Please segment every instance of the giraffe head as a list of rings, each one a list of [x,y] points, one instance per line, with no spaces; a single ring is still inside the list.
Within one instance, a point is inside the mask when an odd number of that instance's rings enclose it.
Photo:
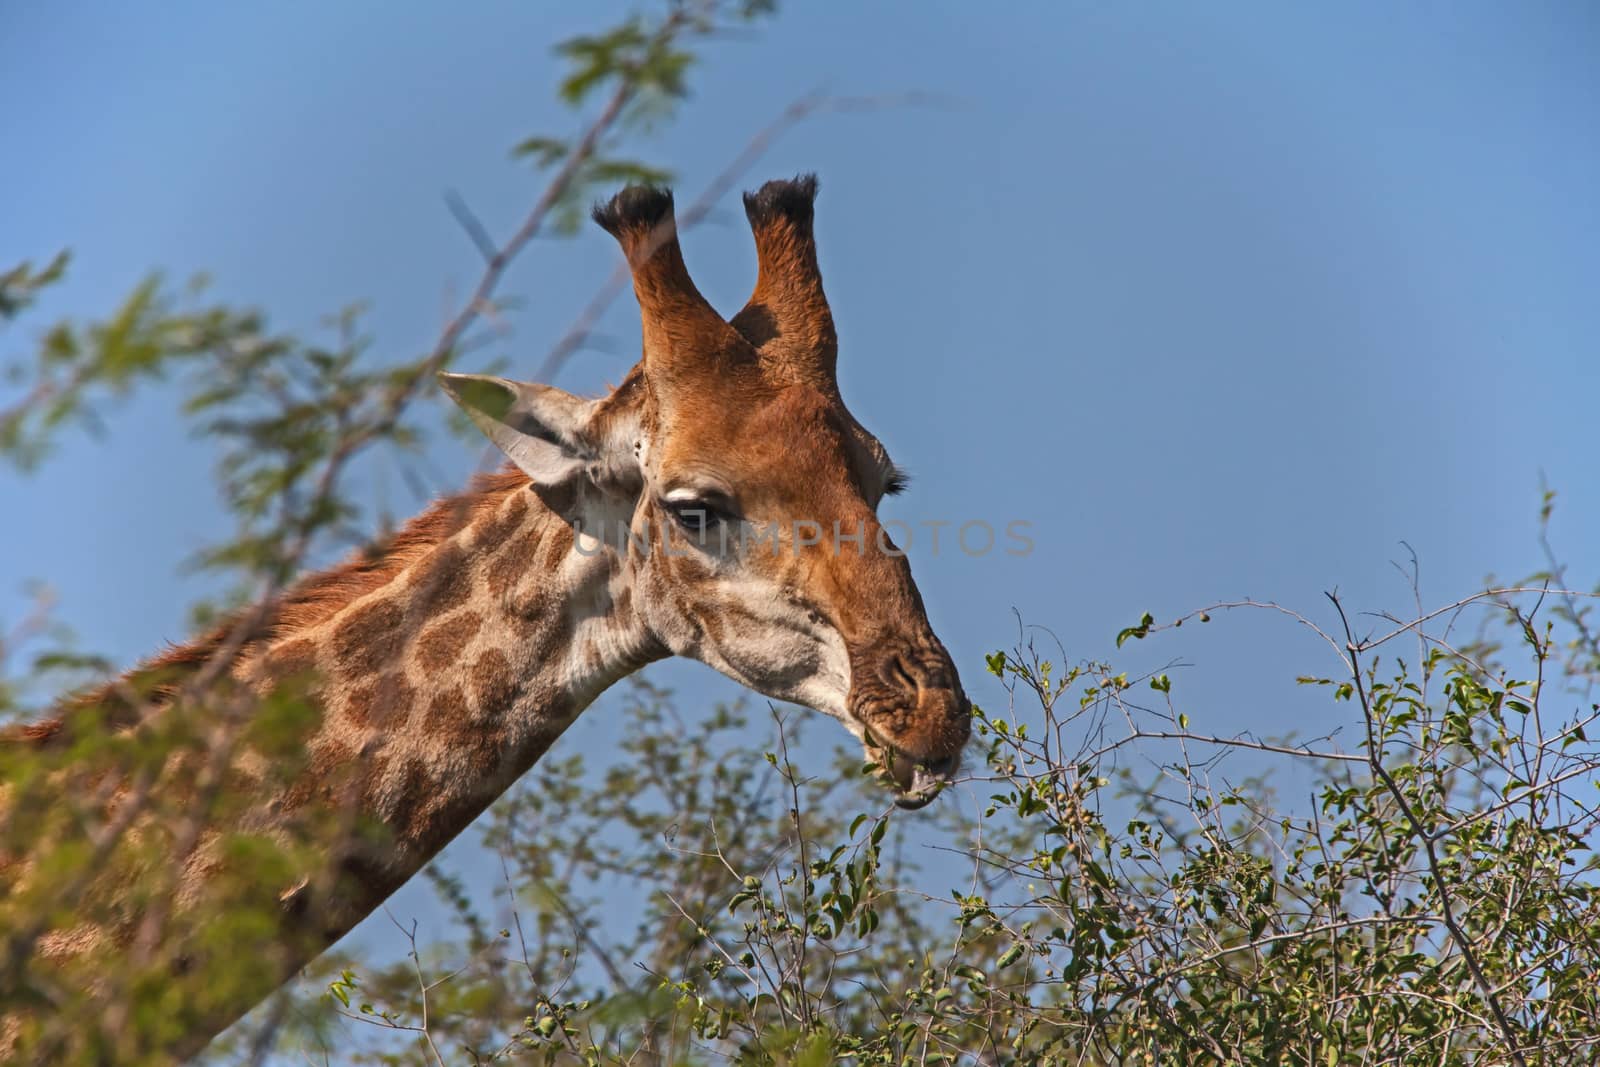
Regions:
[[[821,283],[812,231],[816,180],[772,182],[744,198],[758,253],[758,280],[749,302],[729,323],[699,294],[686,269],[676,235],[670,191],[632,186],[593,212],[596,221],[619,241],[629,261],[643,324],[643,359],[608,397],[586,401],[549,386],[478,376],[446,375],[444,384],[494,442],[529,476],[542,499],[578,531],[574,551],[605,555],[618,563],[628,612],[668,651],[700,661],[768,697],[813,707],[840,720],[864,744],[869,760],[883,767],[902,807],[920,807],[954,774],[970,729],[970,709],[951,658],[931,628],[907,561],[880,525],[875,509],[905,481],[878,440],[858,423],[843,403],[835,380],[836,336]]]

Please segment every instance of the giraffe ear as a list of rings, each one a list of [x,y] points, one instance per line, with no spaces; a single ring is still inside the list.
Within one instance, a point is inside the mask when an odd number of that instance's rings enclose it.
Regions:
[[[539,486],[554,486],[587,472],[595,462],[604,458],[589,440],[588,430],[598,402],[580,398],[552,386],[514,381],[493,376],[441,373],[438,377],[444,389],[462,406],[473,421],[506,456]]]

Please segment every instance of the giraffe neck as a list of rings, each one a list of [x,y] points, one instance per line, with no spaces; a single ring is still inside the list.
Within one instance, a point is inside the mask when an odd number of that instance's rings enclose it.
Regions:
[[[583,709],[610,685],[667,652],[632,613],[625,562],[612,552],[580,551],[573,529],[522,480],[513,488],[476,500],[470,522],[413,559],[388,580],[306,627],[293,628],[294,613],[287,613],[275,640],[237,670],[262,688],[284,673],[311,670],[321,680],[322,727],[309,739],[310,773],[273,804],[286,814],[303,804],[352,805],[363,820],[381,826],[381,845],[348,862],[357,893],[321,919],[331,936],[378,905],[532,766]]]

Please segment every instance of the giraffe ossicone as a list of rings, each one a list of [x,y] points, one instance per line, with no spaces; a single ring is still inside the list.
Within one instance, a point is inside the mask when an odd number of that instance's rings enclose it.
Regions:
[[[641,314],[643,356],[615,390],[584,400],[554,387],[485,376],[445,374],[441,382],[512,464],[431,507],[379,551],[302,580],[266,609],[236,655],[230,679],[262,695],[293,679],[311,678],[321,719],[303,739],[305,771],[290,787],[251,799],[250,825],[271,833],[300,813],[349,810],[382,831],[327,857],[336,879],[310,872],[274,887],[285,945],[253,996],[263,995],[370,912],[524,773],[601,691],[649,662],[675,654],[699,660],[762,695],[826,712],[859,738],[904,808],[923,806],[954,776],[970,732],[970,709],[951,658],[932,630],[908,563],[876,518],[879,502],[903,480],[881,444],[848,412],[835,381],[836,341],[813,238],[814,176],[767,184],[744,199],[758,255],[758,281],[745,307],[725,321],[696,290],[681,255],[669,190],[630,186],[593,212],[627,255]],[[95,721],[140,730],[230,639],[225,627],[134,670],[171,676],[135,706],[114,686],[98,694]],[[120,929],[54,941],[62,961],[127,950]],[[252,1005],[243,994],[198,1021],[183,1050],[193,1051]],[[201,834],[178,897],[202,896],[216,870]],[[82,723],[70,712],[7,743],[66,744]],[[803,525],[862,532],[849,546],[798,536]],[[234,767],[241,790],[260,777],[245,750]],[[0,1014],[0,1052],[21,1024]],[[758,543],[728,535],[759,530]],[[169,957],[192,961],[181,945]]]

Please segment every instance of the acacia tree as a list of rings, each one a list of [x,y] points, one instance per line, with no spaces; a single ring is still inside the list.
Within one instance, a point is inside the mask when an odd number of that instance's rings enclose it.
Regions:
[[[905,818],[884,805],[854,756],[838,751],[827,768],[795,755],[799,721],[762,705],[695,709],[642,681],[629,690],[618,760],[594,767],[577,754],[544,761],[494,807],[481,832],[504,869],[492,893],[434,866],[426,872],[456,933],[390,961],[326,956],[206,1055],[220,1062],[263,1062],[277,1049],[331,1063],[761,1064],[1582,1063],[1600,1042],[1600,896],[1595,847],[1600,629],[1552,555],[1548,573],[1403,617],[1355,615],[1338,597],[1305,612],[1253,601],[1212,606],[1162,624],[1147,614],[1116,641],[1177,643],[1187,626],[1267,611],[1324,639],[1327,657],[1300,680],[1325,692],[1341,730],[1320,738],[1219,736],[1187,712],[1177,670],[1135,674],[1024,640],[981,664],[1005,687],[1007,706],[974,709],[978,742],[961,802]],[[103,322],[54,325],[13,361],[22,389],[0,412],[0,454],[23,468],[43,462],[55,437],[146,382],[173,378],[219,459],[219,484],[240,531],[198,561],[235,577],[236,594],[196,612],[208,624],[227,606],[259,602],[362,525],[350,474],[374,450],[407,451],[426,435],[414,406],[435,372],[474,347],[505,267],[539,233],[568,226],[598,188],[668,176],[623,151],[640,120],[683,98],[697,39],[766,5],[681,4],[560,46],[571,67],[562,94],[590,120],[577,138],[530,137],[517,149],[549,178],[522,225],[499,243],[455,205],[486,257],[481,282],[434,343],[408,360],[378,360],[354,310],[341,314],[329,345],[276,334],[260,313],[206,303],[152,278]],[[81,891],[94,871],[118,863],[143,882],[145,921],[227,947],[248,943],[274,901],[258,897],[300,848],[348,828],[305,825],[299,838],[230,837],[232,881],[188,910],[170,906],[175,867],[202,821],[225,822],[238,800],[216,784],[183,810],[149,790],[135,809],[174,830],[135,839],[99,815],[97,787],[149,778],[176,759],[196,782],[241,739],[274,753],[289,776],[313,706],[292,688],[254,702],[225,687],[226,647],[213,670],[155,728],[130,735],[91,730],[55,754],[0,747],[0,854],[41,871],[22,893],[0,874],[0,1003],[43,1007],[28,1038],[38,1063],[168,1062],[192,1019],[260,978],[235,956],[215,955],[180,974],[155,950],[81,988],[35,967],[37,938],[65,913],[94,913]],[[62,689],[111,666],[58,648],[44,612],[10,628],[0,648],[0,713],[27,721]],[[0,316],[13,321],[68,267],[65,256],[0,276]],[[777,129],[839,102],[808,96],[745,147],[680,224],[693,225]],[[1309,804],[1277,800],[1272,775],[1285,762],[1306,767],[1316,786]],[[546,361],[545,378],[581,339],[619,282],[601,292]],[[149,696],[138,687],[104,694],[107,710]],[[928,888],[933,869],[961,874],[948,892]],[[627,886],[637,917],[617,922],[619,886]],[[913,828],[942,852],[912,848]]]

